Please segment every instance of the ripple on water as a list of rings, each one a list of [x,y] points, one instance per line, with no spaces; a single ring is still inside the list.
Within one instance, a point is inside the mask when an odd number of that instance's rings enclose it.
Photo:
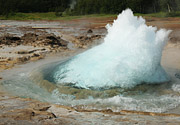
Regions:
[[[113,111],[128,110],[146,111],[151,112],[166,112],[179,106],[180,104],[180,85],[179,79],[174,78],[173,82],[167,83],[149,85],[147,84],[142,84],[130,89],[116,88],[101,90],[76,88],[76,87],[64,85],[58,85],[43,78],[47,75],[47,70],[45,70],[48,66],[44,67],[36,70],[30,73],[25,73],[15,76],[8,80],[2,82],[3,87],[11,92],[15,95],[23,97],[28,97],[42,101],[63,105],[72,106],[76,108],[91,109],[112,109]]]

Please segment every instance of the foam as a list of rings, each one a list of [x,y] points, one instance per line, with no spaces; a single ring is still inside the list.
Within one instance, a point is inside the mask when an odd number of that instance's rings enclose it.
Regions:
[[[74,57],[68,61],[61,64],[52,72],[54,81],[58,84],[70,83],[74,84],[74,86],[87,89],[90,88],[104,88],[115,87],[130,88],[142,83],[162,83],[171,80],[162,67],[160,63],[161,61],[162,51],[165,45],[168,40],[168,36],[171,31],[163,29],[157,30],[157,28],[155,27],[145,25],[145,20],[141,17],[136,17],[130,9],[127,9],[121,13],[111,26],[109,23],[106,27],[108,32],[102,44],[91,49]]]

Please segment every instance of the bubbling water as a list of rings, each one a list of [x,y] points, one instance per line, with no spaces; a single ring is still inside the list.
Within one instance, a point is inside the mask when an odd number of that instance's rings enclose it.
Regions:
[[[165,45],[168,40],[168,36],[171,31],[163,29],[157,30],[157,28],[155,27],[145,25],[145,20],[141,17],[136,17],[130,9],[127,9],[121,13],[111,26],[109,23],[106,27],[108,32],[102,44],[76,56],[62,64],[58,65],[52,73],[52,78],[55,83],[59,84],[63,84],[70,83],[76,87],[89,89],[90,88],[98,89],[101,88],[109,88],[113,87],[130,88],[142,83],[160,83],[169,81],[170,79],[162,67],[160,63],[161,61],[162,51]]]

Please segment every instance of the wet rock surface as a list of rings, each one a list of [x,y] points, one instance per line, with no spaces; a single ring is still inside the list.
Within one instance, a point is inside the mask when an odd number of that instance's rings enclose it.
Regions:
[[[55,48],[64,47],[66,48],[68,44],[68,42],[62,39],[60,38],[62,37],[58,37],[53,34],[43,33],[45,34],[38,35],[35,33],[29,33],[25,34],[21,37],[17,37],[10,34],[6,34],[0,37],[0,42],[1,46],[5,46],[6,45],[11,46],[26,45],[42,47],[46,47],[48,46],[51,48],[49,49]]]
[[[34,33],[26,33],[28,34],[23,34],[25,35],[21,37],[22,40],[24,45],[38,46],[43,47],[49,46],[50,48],[51,49],[62,47],[66,48],[68,44],[68,42],[62,39],[60,38],[62,37],[58,37],[53,34],[44,34],[38,35]]]
[[[148,112],[128,111],[124,110],[120,112],[113,112],[113,111],[109,109],[105,110],[91,110],[75,109],[71,107],[61,106],[63,105],[57,105],[46,103],[44,103],[30,99],[25,99],[17,97],[13,97],[0,92],[0,124],[4,125],[9,124],[21,124],[25,125],[30,124],[43,124],[41,125],[48,124],[54,125],[57,124],[65,124],[69,125],[71,124],[75,125],[94,124],[132,124],[169,124],[167,123],[174,124],[178,124],[180,121],[180,115],[176,114],[172,114],[154,113]]]
[[[89,36],[78,36],[76,37],[76,41],[73,42],[80,48],[86,48],[90,45],[94,43],[93,42],[96,40],[99,40],[103,38],[103,36],[101,35],[93,35]]]
[[[91,36],[84,35],[78,36],[73,36],[70,34],[60,33],[60,31],[58,30],[52,31],[46,28],[40,29],[42,28],[37,27],[33,27],[27,26],[22,27],[18,26],[12,27],[13,24],[12,24],[9,26],[4,25],[0,27],[0,31],[4,31],[5,33],[0,35],[0,54],[1,52],[0,59],[0,71],[14,67],[15,64],[19,64],[24,63],[30,61],[35,61],[44,58],[47,54],[52,53],[62,52],[69,51],[72,49],[79,48],[86,48],[90,45],[94,43],[92,42],[101,38],[101,35],[97,35],[91,34]],[[12,34],[13,30],[14,30],[20,34]]]

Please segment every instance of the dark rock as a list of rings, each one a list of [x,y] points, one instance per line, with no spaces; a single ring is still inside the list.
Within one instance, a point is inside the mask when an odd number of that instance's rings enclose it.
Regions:
[[[0,37],[0,43],[2,46],[5,45],[13,46],[24,45],[32,46],[37,47],[50,47],[50,49],[58,49],[64,47],[62,48],[67,48],[68,42],[62,39],[60,38],[62,37],[58,37],[53,34],[45,33],[36,35],[38,34],[34,33],[28,33],[26,34],[25,34],[21,37],[15,37],[11,35],[8,34],[2,37]],[[29,54],[34,52],[20,51],[19,50],[18,54]]]
[[[180,73],[176,73],[175,76],[176,78],[180,79]]]
[[[7,34],[1,37],[0,38],[0,44],[5,45],[17,45],[21,44],[21,38],[19,37],[13,36],[9,34]]]
[[[36,53],[35,53],[34,52],[33,57],[39,57],[41,55]]]
[[[23,34],[25,35],[21,38],[26,37],[24,38],[28,37],[31,38],[29,37],[33,38],[31,37],[37,37],[38,35],[34,33],[26,33],[28,34]]]
[[[63,46],[64,47],[68,45],[68,42],[64,40],[63,40],[59,37],[54,36],[56,35],[48,35],[50,36],[46,36],[46,38],[44,42],[42,43],[45,45],[49,45],[54,48],[59,48],[57,47]]]
[[[58,41],[58,39],[54,36],[47,36],[46,38],[51,40],[54,41]]]
[[[29,60],[29,57],[19,57],[18,59],[17,57],[17,62],[20,63],[25,62]]]
[[[89,33],[93,33],[92,29],[90,29],[86,32]]]
[[[23,40],[23,44],[27,45],[30,44],[30,45],[36,41],[37,41],[38,35],[34,33],[26,33],[28,34],[23,34],[25,35],[20,38]]]
[[[46,106],[48,107],[44,107],[40,109],[38,110],[40,111],[46,111],[52,106]]]
[[[85,44],[85,46],[92,43],[93,41],[101,38],[103,36],[99,35],[94,35],[90,36],[80,36],[76,37],[80,42],[80,43],[79,47],[82,48]]]
[[[14,41],[21,40],[19,37],[8,36],[7,35],[6,40],[10,40]]]
[[[23,51],[18,51],[17,54],[29,54],[29,52],[25,50],[21,50]]]

